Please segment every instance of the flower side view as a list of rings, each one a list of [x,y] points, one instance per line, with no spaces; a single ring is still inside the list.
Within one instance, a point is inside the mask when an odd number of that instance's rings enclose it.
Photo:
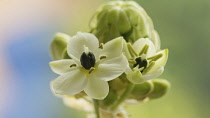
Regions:
[[[67,49],[68,56],[72,59],[66,59],[58,60],[50,62],[50,66],[52,71],[60,75],[57,79],[53,80],[52,87],[53,91],[57,94],[62,95],[74,95],[83,91],[89,96],[94,99],[104,99],[108,95],[109,91],[109,86],[107,81],[110,81],[116,78],[125,72],[126,67],[128,66],[128,62],[126,58],[122,53],[123,47],[123,38],[121,37],[112,40],[103,45],[103,43],[99,44],[98,39],[93,35],[89,33],[81,33],[79,32],[68,40]]]
[[[161,51],[156,50],[156,49],[152,41],[147,38],[140,38],[132,45],[129,43],[127,43],[127,48],[125,45],[124,47],[124,51],[129,53],[126,53],[126,56],[128,60],[130,65],[129,66],[127,70],[126,68],[126,72],[125,72],[129,81],[135,84],[140,84],[150,79],[151,79],[155,78],[159,76],[163,73],[165,64],[166,64],[168,56],[168,49],[160,50]],[[125,42],[124,43],[126,46]]]

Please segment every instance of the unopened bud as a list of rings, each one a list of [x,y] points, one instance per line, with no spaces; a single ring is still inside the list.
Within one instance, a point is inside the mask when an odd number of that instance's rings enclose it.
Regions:
[[[90,22],[91,32],[97,36],[99,40],[99,41],[104,43],[117,37],[122,36],[124,37],[127,42],[131,42],[132,43],[139,39],[139,38],[143,38],[148,37],[146,38],[156,40],[152,37],[157,36],[153,34],[154,30],[153,24],[151,19],[147,14],[144,9],[135,2],[133,1],[112,1],[105,4],[99,8]]]
[[[161,97],[165,95],[169,89],[170,88],[170,84],[167,80],[161,79],[152,79],[154,80],[150,80],[152,81],[154,85],[154,89],[153,90],[149,95],[148,97],[151,99],[156,99]]]
[[[70,38],[70,36],[66,34],[62,33],[57,33],[54,38],[51,44],[50,48],[50,52],[53,59],[56,60],[63,59],[65,55],[65,59],[66,58],[66,54],[65,53],[67,52],[65,52],[67,45],[67,43]]]
[[[140,100],[140,101],[146,98],[153,90],[154,86],[151,80],[147,81],[141,84],[136,84],[134,89],[133,90],[131,94],[132,98],[137,99],[135,100]]]

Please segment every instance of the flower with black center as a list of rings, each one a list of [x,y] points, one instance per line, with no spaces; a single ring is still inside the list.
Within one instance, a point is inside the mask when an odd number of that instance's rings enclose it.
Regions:
[[[157,50],[156,49],[152,41],[147,38],[140,38],[132,45],[129,43],[127,43],[127,46],[125,42],[124,43],[124,51],[129,62],[129,66],[126,70],[126,73],[128,80],[135,84],[140,84],[150,79],[155,78],[159,76],[163,73],[165,64],[166,64],[168,56],[168,49],[160,50],[161,51]]]
[[[69,39],[67,46],[67,53],[71,59],[64,59],[50,62],[51,70],[60,75],[57,79],[53,80],[52,85],[53,90],[56,94],[65,95],[74,95],[83,91],[89,96],[94,99],[104,99],[107,95],[109,91],[109,86],[107,81],[113,80],[122,74],[125,70],[128,65],[128,62],[126,58],[122,53],[123,45],[123,38],[121,37],[112,40],[103,45],[104,44],[99,44],[98,39],[93,35],[89,33],[79,33]]]

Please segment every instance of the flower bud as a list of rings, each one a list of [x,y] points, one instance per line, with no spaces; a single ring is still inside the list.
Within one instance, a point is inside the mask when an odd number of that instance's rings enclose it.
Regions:
[[[157,34],[154,30],[153,24],[151,19],[147,14],[144,9],[135,2],[133,1],[112,1],[105,4],[99,8],[95,14],[90,22],[91,32],[95,34],[98,38],[100,42],[104,43],[117,37],[122,36],[123,36],[126,41],[134,43],[137,39],[146,37],[155,41]],[[156,34],[152,33],[155,32]]]
[[[148,97],[151,99],[156,99],[161,97],[165,95],[169,89],[170,88],[170,84],[167,80],[161,79],[152,79],[154,80],[150,80],[152,81],[154,85],[154,89],[153,90],[149,95]]]
[[[154,86],[151,80],[147,81],[142,84],[136,84],[132,92],[131,91],[131,95],[132,97],[130,98],[133,98],[139,101],[140,101],[146,98],[153,90]]]
[[[110,90],[108,95],[103,101],[103,105],[106,106],[112,105],[117,99],[117,95],[116,91],[112,90]]]
[[[65,48],[62,53],[61,58],[64,59],[71,59],[68,54],[67,52],[67,48]]]
[[[67,43],[70,38],[70,36],[66,34],[62,33],[57,33],[54,38],[51,44],[50,48],[50,52],[53,59],[56,60],[63,59],[64,57],[67,58],[65,52],[66,54],[66,51]]]

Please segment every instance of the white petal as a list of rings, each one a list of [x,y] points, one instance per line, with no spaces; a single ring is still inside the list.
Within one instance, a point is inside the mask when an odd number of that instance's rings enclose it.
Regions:
[[[87,84],[87,85],[84,90],[87,95],[94,99],[101,99],[101,100],[105,98],[108,94],[109,90],[109,87],[108,82],[104,81],[99,78],[98,78],[93,75],[89,78],[88,78],[89,80]]]
[[[64,60],[59,60],[50,62],[49,64],[53,72],[57,73],[58,74],[63,74],[71,71],[72,70],[76,69],[76,67],[69,67],[73,64],[76,64],[76,66],[78,66],[75,61],[71,59],[62,59]]]
[[[140,84],[144,82],[145,81],[140,71],[134,71],[127,74],[127,76],[128,80],[133,83],[136,84]]]
[[[146,80],[144,81],[155,78],[159,76],[163,73],[164,69],[164,67],[162,65],[161,67],[156,70],[156,71],[151,74],[142,75],[144,76],[142,77]]]
[[[96,50],[97,48],[98,50],[99,44],[98,39],[92,34],[88,33],[84,33],[78,32],[76,35],[70,38],[67,46],[67,50],[68,54],[70,57],[73,56],[79,59],[80,59],[81,56],[84,51],[84,46],[88,47],[89,51],[93,53],[94,54]]]
[[[54,80],[53,85],[53,89],[56,94],[67,95],[72,95],[76,94],[80,92],[84,89],[86,85],[88,80],[83,72],[82,72],[78,69],[76,70],[71,71],[68,73],[66,73],[60,76],[56,79]]]
[[[123,44],[123,40],[125,40],[121,37],[117,37],[119,38],[116,38],[107,42],[108,43],[104,44],[104,48],[102,50],[100,54],[100,56],[107,56],[107,59],[109,59],[120,56],[122,54]]]
[[[152,69],[147,72],[147,74],[150,74],[154,72],[159,68],[162,66],[165,66],[166,63],[168,58],[168,49],[165,49],[160,51],[155,55],[157,55],[161,53],[164,55],[156,61],[155,60],[155,64],[152,68]]]
[[[148,57],[152,56],[156,54],[156,49],[153,43],[152,44],[152,40],[151,42],[148,38],[140,38],[142,39],[138,39],[133,45],[134,50],[137,52],[138,55],[146,44],[149,46],[147,54],[147,58]]]
[[[126,58],[122,53],[121,56],[111,59],[101,62],[98,66],[98,68],[96,68],[96,70],[94,74],[100,79],[105,81],[109,81],[114,79],[118,77],[124,72],[125,72],[126,67],[128,66],[128,62]]]

